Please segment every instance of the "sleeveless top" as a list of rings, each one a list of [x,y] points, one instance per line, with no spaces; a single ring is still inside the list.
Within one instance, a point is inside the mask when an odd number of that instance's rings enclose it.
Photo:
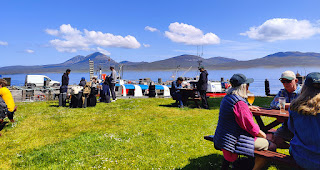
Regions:
[[[213,142],[214,142],[215,148],[220,150],[224,149],[233,153],[245,155],[254,157],[254,137],[242,128],[237,124],[233,110],[235,104],[239,101],[243,101],[247,104],[247,101],[241,97],[236,95],[227,95],[222,99],[220,107],[219,118],[218,125],[216,129]]]

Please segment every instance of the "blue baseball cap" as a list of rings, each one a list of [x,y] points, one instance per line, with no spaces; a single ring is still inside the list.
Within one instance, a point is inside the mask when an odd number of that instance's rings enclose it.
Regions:
[[[306,77],[304,84],[305,85],[309,87],[316,87],[318,88],[320,84],[320,73],[318,72],[311,72],[313,73],[309,73]],[[316,84],[318,84],[317,86],[313,86]]]
[[[242,84],[248,84],[254,82],[254,79],[252,78],[246,78],[246,76],[242,74],[238,73],[239,74],[235,74],[231,77],[230,82],[233,87],[236,87],[241,85]]]

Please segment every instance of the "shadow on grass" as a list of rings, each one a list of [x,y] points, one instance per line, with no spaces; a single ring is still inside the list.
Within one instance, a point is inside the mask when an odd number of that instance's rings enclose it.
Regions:
[[[224,159],[222,155],[218,154],[217,154],[206,155],[208,156],[199,157],[194,159],[190,159],[190,164],[189,164],[182,168],[177,168],[179,169],[186,170],[203,169],[221,169],[221,166]]]
[[[1,123],[0,126],[0,131],[3,129],[8,122],[9,121],[5,121]]]
[[[59,107],[59,105],[49,105],[49,107]]]

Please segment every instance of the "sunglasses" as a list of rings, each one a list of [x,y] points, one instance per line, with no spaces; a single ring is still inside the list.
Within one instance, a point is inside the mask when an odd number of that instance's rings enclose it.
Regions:
[[[291,80],[282,80],[284,79],[280,80],[282,83],[291,83],[293,81]]]

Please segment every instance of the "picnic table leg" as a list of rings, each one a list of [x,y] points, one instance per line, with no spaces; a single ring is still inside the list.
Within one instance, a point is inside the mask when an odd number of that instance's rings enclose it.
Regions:
[[[228,170],[229,168],[229,166],[230,162],[225,159],[224,158],[222,165],[221,170]]]
[[[265,130],[264,132],[267,133],[268,131],[269,130],[278,125],[282,123],[280,122],[276,120],[266,126],[265,127],[264,131]]]
[[[254,116],[261,130],[265,132],[265,126],[260,116],[255,116],[257,115]]]

